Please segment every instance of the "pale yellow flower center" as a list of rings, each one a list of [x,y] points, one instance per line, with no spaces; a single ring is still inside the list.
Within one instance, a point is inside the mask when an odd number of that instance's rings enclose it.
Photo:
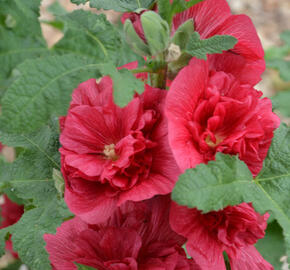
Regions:
[[[107,158],[112,160],[115,161],[118,159],[118,156],[115,151],[115,144],[111,144],[109,145],[105,145],[103,152],[104,154]]]
[[[215,136],[216,140],[215,144],[211,139],[209,135],[208,135],[205,140],[205,141],[207,144],[209,146],[213,148],[217,146],[222,142],[224,138],[220,136],[216,135]]]

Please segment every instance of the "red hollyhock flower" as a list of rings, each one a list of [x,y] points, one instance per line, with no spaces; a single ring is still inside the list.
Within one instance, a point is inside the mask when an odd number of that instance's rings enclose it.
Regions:
[[[170,224],[173,230],[188,239],[186,247],[189,254],[196,262],[200,266],[201,270],[226,270],[223,255],[223,251],[227,252],[232,270],[267,270],[274,269],[260,254],[254,246],[257,240],[264,237],[267,224],[268,214],[262,215],[254,211],[253,207],[249,204],[245,203],[235,206],[229,206],[220,211],[203,214],[198,209],[190,209],[185,206],[181,206],[172,201],[170,216]]]
[[[239,78],[242,83],[247,83],[254,85],[261,80],[261,75],[265,69],[264,52],[262,46],[251,19],[245,15],[232,15],[228,4],[226,0],[204,0],[185,11],[176,15],[173,20],[173,27],[172,32],[174,33],[181,24],[190,19],[194,19],[194,28],[200,35],[202,40],[217,35],[230,35],[236,37],[238,41],[234,48],[222,54],[210,55],[209,57],[211,65],[211,69],[218,71],[223,71],[230,73]]]
[[[169,142],[177,162],[182,170],[195,167],[198,163],[204,163],[214,159],[216,152],[221,152],[234,155],[239,153],[239,158],[247,164],[254,176],[258,174],[261,169],[272,139],[274,130],[279,126],[280,120],[272,111],[271,101],[267,98],[260,99],[262,92],[256,90],[248,85],[243,85],[230,74],[213,71],[209,72],[207,62],[202,60],[192,59],[190,65],[182,69],[171,85],[167,98],[166,109],[166,113],[168,118]]]
[[[106,222],[95,225],[88,225],[77,217],[62,224],[57,230],[56,235],[46,234],[44,238],[47,244],[46,248],[50,256],[50,260],[55,270],[70,270],[77,269],[73,262],[93,267],[99,270],[195,270],[199,269],[192,260],[188,260],[182,247],[185,241],[183,237],[175,233],[169,226],[169,210],[170,200],[169,196],[159,196],[149,200],[137,203],[129,202],[122,205]]]
[[[0,227],[1,229],[7,227],[16,223],[21,217],[24,211],[24,209],[23,205],[19,205],[13,202],[4,194],[3,196],[4,200],[4,202],[1,206],[1,223]],[[18,258],[18,254],[14,251],[13,252],[13,247],[12,242],[10,236],[10,239],[6,241],[6,247],[5,245],[6,250],[10,251],[11,254],[16,258]]]
[[[150,198],[158,194],[167,194],[171,192],[180,172],[176,164],[167,141],[167,123],[163,114],[166,91],[145,86],[145,92],[141,95],[137,95],[125,108],[120,108],[112,102],[112,80],[106,76],[98,85],[94,79],[83,83],[74,91],[72,100],[67,117],[61,119],[62,132],[60,138],[62,146],[60,150],[61,154],[62,172],[64,176],[66,185],[65,194],[65,200],[71,211],[89,223],[95,223],[104,220],[110,216],[116,208],[128,200],[139,201]]]
[[[3,147],[3,145],[0,141],[0,151],[2,151]]]

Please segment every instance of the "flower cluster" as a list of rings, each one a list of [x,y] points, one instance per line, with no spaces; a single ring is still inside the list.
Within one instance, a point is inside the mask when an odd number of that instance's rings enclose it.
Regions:
[[[261,215],[255,211],[251,204],[245,203],[235,206],[229,206],[216,212],[203,213],[197,209],[190,209],[171,201],[170,195],[180,174],[186,170],[215,159],[216,152],[239,156],[255,177],[260,172],[272,140],[274,131],[279,125],[279,118],[273,113],[270,100],[262,97],[262,93],[254,88],[265,68],[264,53],[255,29],[250,19],[244,15],[232,15],[226,0],[205,0],[184,11],[175,15],[172,22],[171,36],[175,33],[182,24],[191,19],[202,40],[217,35],[233,35],[237,40],[235,47],[221,54],[209,55],[207,60],[192,59],[179,70],[170,83],[165,81],[164,85],[169,85],[168,91],[150,86],[148,81],[151,75],[144,73],[135,75],[144,82],[145,91],[141,94],[136,94],[130,103],[122,109],[113,102],[113,80],[107,76],[98,81],[91,79],[83,83],[74,91],[67,115],[60,119],[61,133],[60,140],[61,166],[65,184],[65,202],[76,217],[63,223],[55,235],[48,234],[44,236],[53,269],[60,270],[77,269],[76,263],[99,269],[126,270],[188,270],[226,269],[223,252],[227,253],[232,270],[250,270],[273,269],[263,258],[254,246],[258,239],[263,238],[267,224],[268,214]],[[131,20],[136,33],[148,46],[141,19],[142,14],[147,14],[144,10],[139,13],[126,14],[122,20]],[[133,68],[137,63],[130,63],[121,68]],[[185,243],[190,260],[186,256],[182,247]]]

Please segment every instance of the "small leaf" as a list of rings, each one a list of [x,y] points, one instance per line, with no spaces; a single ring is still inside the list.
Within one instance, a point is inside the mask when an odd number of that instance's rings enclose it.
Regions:
[[[192,34],[194,34],[194,23],[193,19],[189,19],[178,28],[174,35],[171,42],[179,46],[181,50],[183,50],[185,49]]]
[[[205,59],[207,58],[207,54],[211,54],[222,53],[222,52],[233,48],[237,42],[237,40],[235,37],[226,35],[217,35],[207,39],[202,40],[201,41],[200,36],[196,31],[194,34],[190,36],[189,41],[186,47],[185,52],[191,55],[200,59]]]
[[[91,267],[79,264],[75,263],[77,267],[78,270],[98,270],[95,268]]]
[[[158,6],[158,11],[161,17],[167,21],[169,25],[170,25],[175,14],[182,12],[188,9],[198,3],[204,1],[202,0],[190,0],[186,2],[183,0],[173,0],[171,4],[169,4],[169,0],[167,1],[161,0],[157,0]]]
[[[78,4],[85,4],[86,2],[90,2],[90,7],[100,9],[110,10],[110,9],[121,12],[131,11],[135,11],[135,10],[140,8],[144,8],[148,9],[154,2],[154,0],[71,0],[73,3]]]
[[[54,2],[50,5],[48,6],[47,11],[51,13],[52,15],[57,16],[66,15],[68,13],[66,9],[57,1]]]
[[[114,100],[116,104],[122,107],[126,106],[131,100],[136,91],[140,94],[144,91],[144,83],[139,80],[137,80],[134,76],[129,70],[125,69],[117,70],[111,63],[107,63],[102,66],[100,66],[100,70],[103,75],[110,75],[112,78],[114,83],[113,88],[114,86]]]

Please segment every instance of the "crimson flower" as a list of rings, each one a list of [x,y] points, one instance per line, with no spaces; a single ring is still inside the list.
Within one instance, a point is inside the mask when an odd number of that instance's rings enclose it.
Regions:
[[[126,107],[120,108],[113,103],[112,96],[112,80],[106,76],[98,85],[93,78],[83,83],[74,91],[72,101],[67,116],[60,121],[62,129],[60,140],[62,146],[60,150],[61,156],[62,172],[65,179],[65,200],[71,211],[90,224],[103,221],[111,215],[116,208],[128,200],[139,201],[150,198],[158,194],[167,194],[171,192],[180,172],[169,147],[167,133],[167,122],[164,116],[164,106],[166,91],[152,88],[146,84],[144,93],[136,96]]]
[[[21,217],[24,211],[24,209],[23,205],[19,205],[13,202],[9,199],[7,195],[3,195],[4,202],[1,206],[1,223],[0,227],[1,229],[7,227],[16,223]],[[6,250],[10,251],[11,254],[16,258],[18,258],[18,254],[13,250],[13,244],[12,246],[11,236],[10,239],[6,241],[6,247],[5,245]]]
[[[169,196],[158,196],[143,202],[127,202],[117,209],[115,213],[104,223],[100,223],[96,225],[89,225],[77,217],[63,223],[57,230],[55,235],[45,233],[44,238],[47,244],[46,248],[50,256],[50,260],[55,270],[70,270],[77,269],[73,262],[93,267],[99,270],[199,270],[193,260],[188,260],[182,247],[186,239],[176,233],[169,227],[169,210],[170,200]]]
[[[260,215],[259,213],[255,212],[251,204],[243,203],[236,206],[229,206],[219,211],[214,211],[204,214],[196,209],[190,209],[185,206],[181,206],[172,201],[170,216],[170,225],[174,231],[187,238],[187,242],[186,247],[189,254],[195,261],[200,266],[201,270],[226,270],[223,255],[223,250],[227,253],[232,270],[272,270],[273,268],[260,254],[254,246],[258,239],[263,238],[265,234],[265,230],[267,226],[267,221],[269,214]]]
[[[173,25],[172,32],[174,33],[181,24],[190,19],[193,19],[194,23],[194,28],[200,35],[202,40],[217,35],[230,35],[236,37],[238,41],[234,48],[221,54],[210,55],[209,58],[211,66],[211,69],[218,71],[224,71],[238,77],[241,82],[254,85],[261,80],[261,75],[265,69],[264,52],[255,28],[250,18],[245,15],[232,15],[228,4],[226,0],[204,0],[185,11],[176,15],[173,20]]]
[[[223,72],[209,71],[208,62],[196,59],[192,59],[190,65],[182,69],[172,83],[167,97],[166,108],[166,113],[168,118],[169,142],[177,162],[182,170],[195,167],[198,163],[204,163],[214,159],[216,152],[222,152],[228,154],[238,154],[240,159],[246,163],[254,176],[258,174],[261,169],[271,143],[273,136],[273,131],[279,126],[280,120],[272,111],[272,107],[270,99],[266,98],[261,99],[262,92],[256,90],[248,85],[242,85],[233,75]]]

